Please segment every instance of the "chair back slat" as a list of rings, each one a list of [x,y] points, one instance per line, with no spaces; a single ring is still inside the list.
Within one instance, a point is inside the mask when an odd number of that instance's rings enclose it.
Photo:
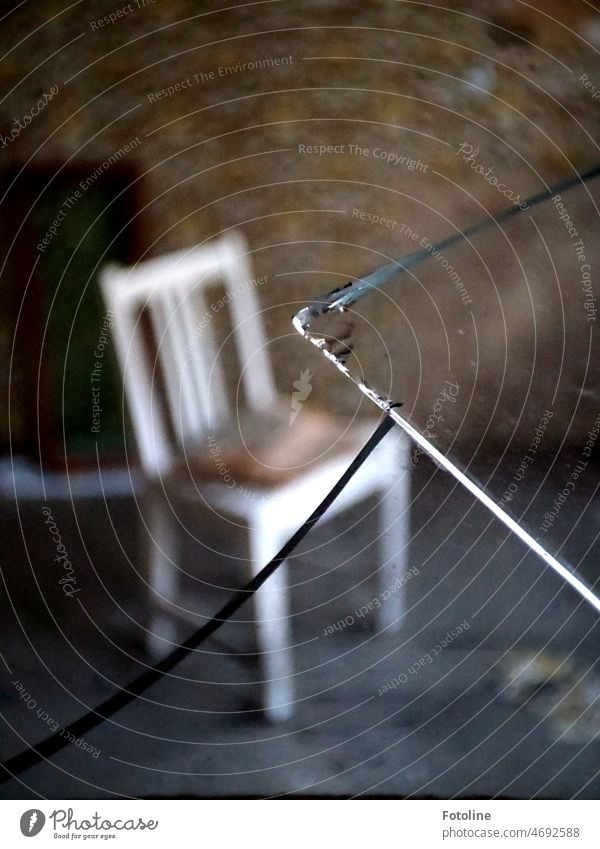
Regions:
[[[188,385],[195,394],[197,406],[202,415],[201,426],[196,434],[199,439],[206,430],[214,430],[222,422],[228,419],[230,407],[228,401],[221,358],[219,357],[211,315],[203,290],[200,286],[188,294],[187,300],[181,300],[179,312],[181,316],[191,378]]]
[[[180,347],[181,340],[178,325],[179,316],[175,294],[169,287],[157,291],[149,301],[149,310],[157,346],[157,354],[164,381],[171,427],[177,442],[185,442],[192,433],[194,419],[197,415],[197,410],[190,407],[189,392],[183,391],[191,379],[186,374],[186,361]]]

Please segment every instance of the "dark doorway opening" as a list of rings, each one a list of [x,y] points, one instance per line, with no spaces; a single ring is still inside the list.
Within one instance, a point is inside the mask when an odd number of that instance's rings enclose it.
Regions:
[[[0,345],[3,393],[7,402],[0,423],[0,448],[4,454],[11,450],[56,471],[97,465],[97,452],[111,465],[123,463],[125,442],[123,401],[110,330],[112,322],[102,302],[97,280],[99,269],[107,262],[133,263],[142,255],[140,211],[142,207],[139,173],[124,163],[90,163],[58,166],[11,167],[2,173],[3,212],[0,225],[3,248],[2,290],[4,307],[0,317]]]

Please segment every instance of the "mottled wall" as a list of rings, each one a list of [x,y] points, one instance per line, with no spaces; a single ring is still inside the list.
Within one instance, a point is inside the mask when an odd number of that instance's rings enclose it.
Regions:
[[[600,17],[592,4],[567,0],[522,5],[516,2],[454,2],[438,4],[403,2],[259,2],[219,11],[220,4],[178,0],[94,1],[70,6],[61,1],[24,5],[3,22],[2,80],[7,93],[0,106],[0,132],[5,136],[51,86],[59,87],[51,102],[1,151],[5,161],[60,162],[72,158],[100,162],[140,138],[126,157],[143,171],[145,245],[150,255],[200,242],[238,225],[250,240],[257,275],[269,275],[260,292],[282,392],[290,393],[302,367],[313,370],[314,400],[351,412],[358,404],[348,385],[290,330],[289,316],[308,299],[413,248],[404,228],[435,239],[510,203],[456,152],[462,142],[477,150],[477,159],[522,197],[597,160],[598,103],[590,84],[600,84],[596,52],[600,47]],[[501,281],[503,309],[525,364],[552,354],[543,346],[557,316],[540,280],[535,313],[528,308],[529,288]],[[470,277],[484,350],[480,365],[493,373],[506,344],[485,284]],[[468,354],[462,356],[457,335],[464,321],[464,302],[442,279],[431,291],[444,317],[444,327],[457,345],[452,373],[462,384],[473,378]],[[444,369],[437,365],[422,378],[409,362],[404,391],[424,414],[436,396]],[[432,362],[442,360],[428,310],[411,314],[411,330]],[[578,295],[566,299],[566,320],[574,335],[574,383],[580,382],[577,336],[589,334]],[[383,302],[375,309],[382,333],[395,334],[394,317]],[[515,417],[521,403],[522,370],[514,378]],[[313,145],[332,145],[322,156],[306,150]],[[397,223],[387,226],[369,221],[369,213]],[[498,275],[504,263],[499,245]],[[171,85],[173,94],[156,95]],[[99,22],[112,13],[115,22]]]

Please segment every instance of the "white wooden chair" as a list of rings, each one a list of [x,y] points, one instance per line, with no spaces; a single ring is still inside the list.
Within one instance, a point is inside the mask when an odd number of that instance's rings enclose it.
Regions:
[[[272,457],[290,455],[325,429],[325,420],[303,408],[291,426],[290,399],[283,400],[276,392],[245,242],[237,232],[200,247],[145,261],[133,267],[106,266],[101,273],[101,285],[106,304],[112,315],[114,339],[142,466],[148,481],[150,549],[149,566],[152,617],[149,628],[149,647],[155,655],[171,650],[176,639],[173,613],[178,611],[177,522],[156,490],[168,485],[179,469],[178,487],[248,528],[251,574],[258,572],[324,497],[372,431],[376,422],[347,429],[339,444],[313,463],[300,456],[302,469],[285,468]],[[377,572],[379,588],[365,600],[390,588],[405,571],[407,560],[408,471],[408,445],[400,430],[387,436],[330,509],[322,522],[350,505],[374,494],[379,496],[381,564]],[[232,488],[221,481],[209,449],[223,428],[232,432],[241,408],[229,399],[213,320],[219,308],[229,308],[245,397],[243,412],[261,422],[278,422],[258,465],[255,457],[248,485]],[[288,607],[287,564],[283,564],[254,597],[258,646],[262,662],[263,709],[271,720],[285,719],[293,711],[293,672]],[[377,610],[379,628],[396,629],[403,613],[403,591],[386,592],[387,599]],[[220,281],[226,293],[216,306],[207,302],[207,289]],[[337,434],[330,429],[325,441],[335,441],[345,429],[336,421]],[[192,478],[194,452],[204,472]],[[181,486],[181,469],[188,470],[188,486]],[[149,345],[149,325],[154,341]]]

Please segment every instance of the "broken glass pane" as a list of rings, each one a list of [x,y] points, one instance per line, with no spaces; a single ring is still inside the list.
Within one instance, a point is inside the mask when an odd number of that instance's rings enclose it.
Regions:
[[[529,203],[454,231],[436,240],[412,225],[409,206],[405,221],[397,223],[399,259],[357,278],[306,306],[294,318],[295,327],[327,357],[376,404],[387,411],[414,440],[413,463],[424,454],[453,475],[544,560],[600,611],[600,595],[594,587],[599,574],[595,557],[600,526],[597,497],[600,454],[600,366],[596,326],[600,247],[597,237],[600,180],[595,170],[582,180],[567,181]]]

